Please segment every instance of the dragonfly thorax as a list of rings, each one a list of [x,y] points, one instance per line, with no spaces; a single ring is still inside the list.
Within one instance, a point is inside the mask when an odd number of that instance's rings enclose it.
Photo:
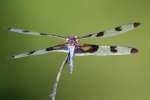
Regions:
[[[78,41],[77,36],[71,36],[66,39],[68,45],[70,46],[74,46],[78,44]]]

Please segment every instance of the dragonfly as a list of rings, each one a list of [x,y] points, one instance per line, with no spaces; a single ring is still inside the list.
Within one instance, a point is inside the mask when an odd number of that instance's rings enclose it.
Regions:
[[[67,37],[56,34],[47,33],[39,32],[33,32],[28,30],[16,28],[11,27],[7,29],[9,30],[9,31],[27,35],[40,36],[50,36],[65,40],[64,44],[60,44],[46,48],[37,50],[32,50],[28,52],[21,53],[16,55],[14,55],[11,57],[15,59],[19,58],[33,56],[46,54],[52,52],[60,52],[67,53],[67,56],[65,61],[64,64],[68,64],[68,69],[70,74],[72,74],[74,69],[74,60],[75,56],[88,56],[92,55],[99,56],[106,56],[125,55],[134,54],[140,51],[136,48],[132,47],[121,46],[111,45],[104,45],[86,44],[81,44],[79,41],[79,40],[88,38],[92,38],[103,39],[101,38],[116,36],[126,32],[129,31],[133,30],[139,26],[140,26],[140,23],[138,22],[134,22],[132,23],[126,24],[98,32],[88,33],[81,36],[69,36]],[[56,93],[57,84],[54,85],[53,94],[53,98]],[[56,79],[56,84],[58,81],[60,76],[61,68]],[[53,100],[55,100],[54,98]]]

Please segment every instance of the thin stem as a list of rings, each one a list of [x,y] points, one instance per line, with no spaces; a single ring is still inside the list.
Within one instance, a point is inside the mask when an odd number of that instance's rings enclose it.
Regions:
[[[57,89],[60,78],[61,75],[65,64],[66,64],[68,57],[67,55],[66,57],[62,63],[57,74],[55,81],[52,88],[52,93],[50,95],[51,99],[54,100],[55,100],[56,97]]]

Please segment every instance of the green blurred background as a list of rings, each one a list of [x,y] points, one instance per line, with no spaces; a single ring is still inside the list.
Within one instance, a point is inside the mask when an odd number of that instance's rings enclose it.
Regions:
[[[95,32],[128,23],[137,21],[142,23],[142,26],[135,30],[119,36],[105,39],[87,39],[80,41],[87,43],[111,45],[124,45],[139,48],[140,52],[136,55],[122,56],[116,56],[100,57],[96,56],[80,57],[76,57],[75,62],[75,69],[73,74],[69,75],[66,66],[65,68],[58,87],[57,100],[150,100],[150,45],[149,47],[150,39],[149,29],[150,23],[150,0],[0,0],[0,100],[49,100],[48,96],[57,72],[60,65],[65,56],[63,53],[52,53],[45,55],[12,60],[9,57],[15,53],[48,47],[64,42],[64,41],[51,37],[41,37],[21,35],[7,31],[7,27],[11,26],[19,28],[28,29],[33,31],[54,33],[58,33],[65,36],[72,35],[81,35],[82,33]]]

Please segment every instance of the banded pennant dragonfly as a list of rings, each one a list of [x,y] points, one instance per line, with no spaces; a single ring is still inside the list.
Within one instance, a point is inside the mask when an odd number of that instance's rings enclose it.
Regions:
[[[66,37],[55,34],[44,33],[38,32],[32,32],[28,30],[26,30],[15,28],[10,28],[8,29],[9,31],[18,33],[27,35],[44,36],[51,36],[66,40],[66,42],[65,43],[50,47],[44,49],[34,50],[27,52],[22,53],[12,56],[14,59],[19,58],[31,56],[40,55],[52,52],[62,52],[67,53],[67,56],[64,64],[68,64],[69,72],[71,74],[72,74],[74,67],[73,61],[75,56],[85,56],[94,55],[98,56],[119,55],[125,55],[134,54],[138,52],[138,49],[130,47],[119,46],[111,45],[112,46],[104,45],[86,44],[81,44],[80,45],[79,40],[86,38],[99,38],[99,39],[107,37],[115,36],[137,28],[140,24],[139,22],[133,22],[135,23],[131,23],[120,26],[106,30],[98,32],[93,33],[89,33],[85,35],[81,36],[72,36]],[[56,82],[55,82],[51,96],[54,97],[51,99],[55,100],[56,90],[59,79],[62,69],[61,67],[57,75]]]

